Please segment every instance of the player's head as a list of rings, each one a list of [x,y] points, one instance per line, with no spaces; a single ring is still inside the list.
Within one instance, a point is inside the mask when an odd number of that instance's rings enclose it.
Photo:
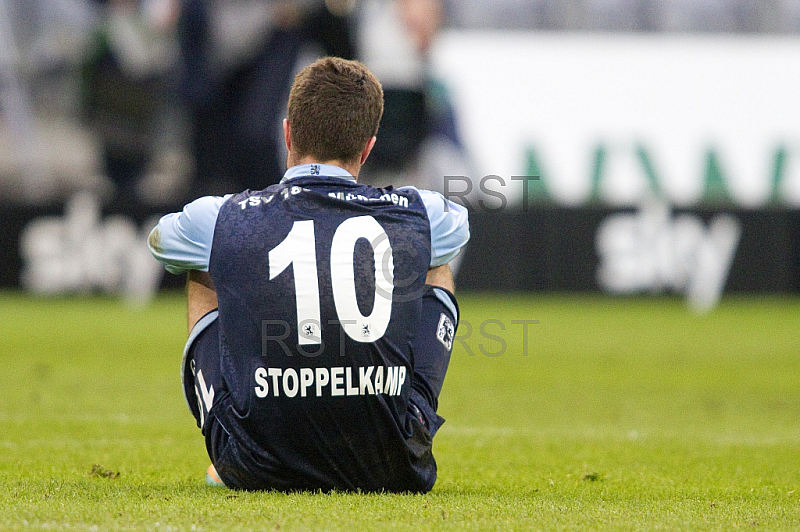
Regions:
[[[380,82],[362,63],[333,57],[327,57],[317,61],[304,69],[296,75],[289,97],[286,133],[290,156],[296,161],[310,157],[319,162],[336,161],[361,164],[371,149],[383,111],[383,92]]]

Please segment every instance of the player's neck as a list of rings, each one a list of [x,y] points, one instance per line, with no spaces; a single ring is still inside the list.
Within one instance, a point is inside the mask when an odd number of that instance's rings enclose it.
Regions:
[[[287,164],[289,168],[296,166],[307,164],[321,164],[337,166],[349,172],[353,177],[357,178],[361,168],[361,164],[350,162],[349,163],[337,160],[333,160],[321,161],[309,156],[299,158],[295,158],[290,155],[287,160]]]

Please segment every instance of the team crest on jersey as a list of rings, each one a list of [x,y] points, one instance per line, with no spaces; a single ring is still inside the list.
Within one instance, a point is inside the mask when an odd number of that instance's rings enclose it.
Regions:
[[[437,331],[437,339],[449,350],[451,350],[455,331],[453,324],[449,317],[442,313],[440,319]]]

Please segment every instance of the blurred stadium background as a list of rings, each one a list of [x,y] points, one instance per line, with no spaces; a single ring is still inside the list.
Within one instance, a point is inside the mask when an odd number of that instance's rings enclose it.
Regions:
[[[97,292],[122,294],[138,303],[181,281],[163,276],[142,243],[155,217],[199,195],[264,186],[276,180],[282,159],[278,125],[292,73],[321,54],[332,53],[363,59],[384,81],[388,103],[378,151],[365,174],[376,183],[411,183],[445,192],[472,208],[473,241],[460,265],[459,284],[466,290],[586,292],[613,294],[681,294],[696,311],[710,311],[724,292],[793,294],[800,290],[800,107],[800,0],[496,0],[295,0],[0,0],[0,177],[2,285],[41,294]],[[495,256],[507,259],[498,272]]]
[[[672,529],[800,529],[797,323],[800,280],[800,0],[0,0],[0,309],[1,363],[0,528],[169,529],[336,529]],[[435,440],[441,480],[427,497],[232,494],[202,488],[208,458],[181,396],[177,368],[185,331],[181,277],[166,275],[146,249],[146,236],[158,217],[199,195],[264,187],[279,178],[281,111],[293,72],[324,53],[361,58],[383,79],[387,107],[378,145],[363,176],[377,184],[410,183],[438,190],[471,208],[472,239],[457,270],[462,320],[441,404],[447,422]]]

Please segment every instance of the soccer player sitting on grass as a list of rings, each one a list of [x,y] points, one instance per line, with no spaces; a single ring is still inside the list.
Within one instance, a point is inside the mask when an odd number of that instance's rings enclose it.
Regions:
[[[203,434],[211,461],[207,478],[231,488],[293,490],[429,491],[436,481],[436,464],[432,454],[432,439],[444,420],[436,412],[459,315],[449,263],[469,239],[467,210],[436,193],[413,188],[379,189],[357,183],[358,172],[374,146],[384,103],[380,83],[361,63],[326,57],[299,72],[292,87],[284,127],[288,169],[279,185],[222,197],[203,197],[162,218],[149,236],[150,251],[173,273],[188,272],[188,338],[182,367],[184,394]]]

